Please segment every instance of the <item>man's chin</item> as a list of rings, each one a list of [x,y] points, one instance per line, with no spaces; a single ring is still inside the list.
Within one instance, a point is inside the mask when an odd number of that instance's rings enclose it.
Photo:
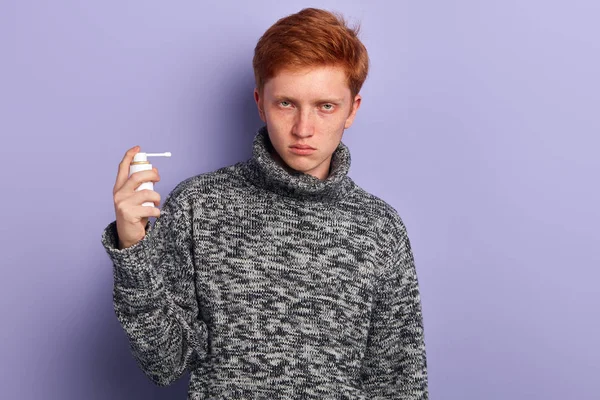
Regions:
[[[283,160],[282,160],[284,168],[288,170],[288,172],[302,173],[306,173],[312,169],[309,165],[306,165],[306,163],[299,163],[294,160],[287,161]]]
[[[274,149],[272,153],[273,158],[276,162],[278,164],[288,172],[291,174],[300,174],[298,173],[310,174],[319,166],[315,162],[309,159],[305,156],[291,157],[286,157],[287,159],[281,157],[278,152]]]

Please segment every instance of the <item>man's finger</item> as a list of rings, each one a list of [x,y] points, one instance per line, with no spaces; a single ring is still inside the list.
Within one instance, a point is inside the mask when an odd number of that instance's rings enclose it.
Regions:
[[[118,167],[118,172],[113,192],[114,193],[120,189],[124,184],[127,180],[129,176],[129,168],[132,161],[136,153],[139,152],[140,148],[139,146],[134,146],[127,151],[124,156]]]

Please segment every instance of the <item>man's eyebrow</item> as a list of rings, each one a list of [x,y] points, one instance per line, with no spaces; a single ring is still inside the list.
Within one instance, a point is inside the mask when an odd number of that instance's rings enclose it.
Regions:
[[[341,103],[345,100],[342,98],[323,98],[315,101],[316,104],[327,103]],[[292,102],[297,103],[298,101],[294,98],[289,96],[283,95],[273,95],[274,99],[278,101],[284,100],[288,100]]]

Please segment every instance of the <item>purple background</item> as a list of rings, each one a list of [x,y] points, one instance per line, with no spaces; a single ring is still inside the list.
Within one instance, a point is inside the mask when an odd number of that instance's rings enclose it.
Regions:
[[[112,269],[100,242],[101,231],[114,218],[112,191],[117,165],[126,149],[139,143],[145,151],[172,151],[174,158],[155,160],[163,180],[155,187],[164,197],[180,180],[245,159],[260,121],[253,105],[251,58],[256,40],[276,19],[310,5],[342,11],[351,21],[362,20],[362,39],[370,51],[372,70],[362,92],[363,104],[354,126],[343,137],[352,154],[351,178],[395,207],[406,222],[413,245],[422,292],[432,399],[599,399],[600,319],[598,286],[600,259],[599,121],[600,87],[600,3],[596,1],[319,1],[97,1],[0,1],[0,130],[4,144],[2,157],[1,302],[1,399],[185,399],[187,376],[168,388],[155,388],[136,366],[112,308]]]

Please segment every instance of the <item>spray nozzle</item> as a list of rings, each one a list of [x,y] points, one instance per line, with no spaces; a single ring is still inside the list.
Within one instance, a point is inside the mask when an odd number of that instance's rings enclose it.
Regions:
[[[171,152],[157,153],[147,153],[139,152],[134,155],[133,163],[134,162],[143,162],[147,161],[147,157],[171,157]]]

